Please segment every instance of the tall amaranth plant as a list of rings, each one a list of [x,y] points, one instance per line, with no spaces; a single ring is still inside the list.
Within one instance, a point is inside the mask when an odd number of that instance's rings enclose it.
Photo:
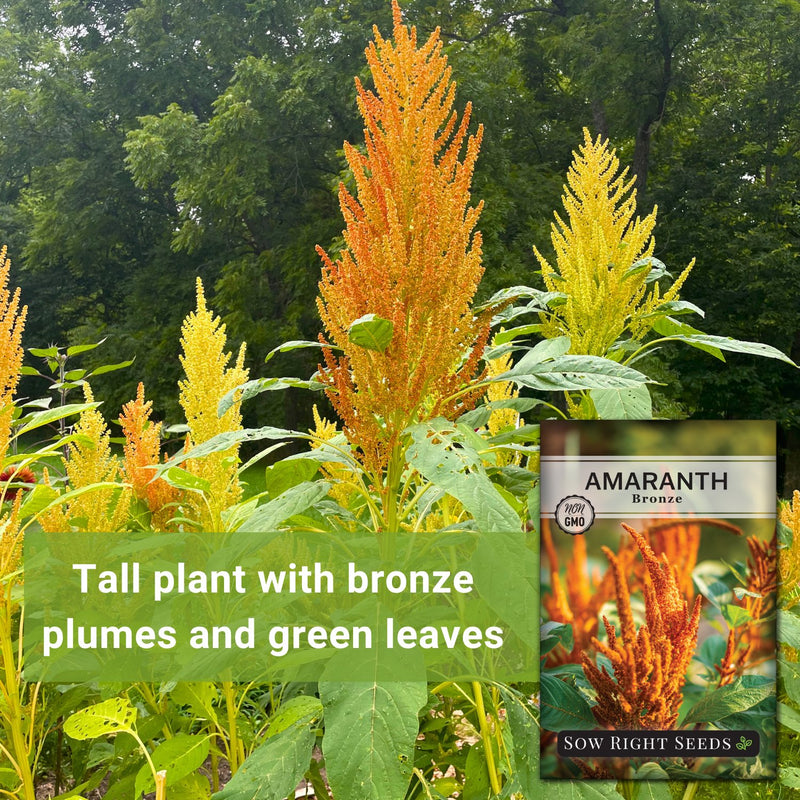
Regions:
[[[470,205],[470,187],[483,129],[468,137],[471,108],[468,103],[460,122],[454,108],[455,87],[437,30],[418,48],[416,30],[402,25],[400,8],[395,1],[393,40],[385,40],[375,28],[375,39],[366,50],[375,90],[366,89],[356,78],[359,109],[365,122],[363,150],[345,142],[345,152],[357,189],[355,197],[342,183],[338,192],[345,225],[345,247],[335,260],[318,247],[324,263],[318,305],[329,343],[337,347],[325,350],[325,366],[319,372],[350,441],[360,449],[365,466],[376,473],[385,467],[404,427],[438,415],[448,416],[474,399],[468,394],[455,401],[450,397],[475,376],[488,333],[488,317],[476,317],[470,307],[482,274],[480,233],[475,231],[482,204]],[[382,326],[384,338],[359,337],[354,323],[365,320],[374,326]]]

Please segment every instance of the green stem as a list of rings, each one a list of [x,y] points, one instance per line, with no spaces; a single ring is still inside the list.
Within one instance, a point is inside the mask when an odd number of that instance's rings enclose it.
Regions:
[[[9,731],[18,774],[22,784],[24,800],[35,800],[35,791],[29,757],[29,752],[23,731],[24,715],[20,697],[21,685],[18,679],[17,665],[14,656],[11,635],[12,624],[11,603],[11,592],[12,582],[9,580],[3,600],[4,615],[1,645],[4,681],[7,698],[7,707],[4,712]],[[20,641],[22,632],[20,623]]]
[[[229,750],[229,763],[232,774],[235,774],[239,766],[239,742],[236,723],[236,716],[237,710],[232,682],[228,681],[222,683],[223,694],[225,698],[228,724]]]
[[[700,781],[694,781],[686,783],[686,788],[682,800],[693,800],[698,790],[700,785]]]
[[[498,796],[501,791],[501,786],[494,759],[492,736],[487,719],[483,699],[481,683],[477,682],[472,682],[473,694],[478,715],[481,736],[484,746],[487,769],[493,794]]]

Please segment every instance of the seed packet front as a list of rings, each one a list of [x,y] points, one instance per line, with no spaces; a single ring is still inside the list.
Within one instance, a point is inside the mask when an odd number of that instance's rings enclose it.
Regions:
[[[775,425],[769,422],[601,422],[546,422],[541,428],[541,777],[557,779],[767,779],[775,776],[777,542],[775,532]]]

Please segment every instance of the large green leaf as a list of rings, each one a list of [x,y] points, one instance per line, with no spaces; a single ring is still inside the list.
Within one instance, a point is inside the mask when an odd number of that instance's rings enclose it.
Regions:
[[[513,369],[495,378],[499,380],[512,380],[520,385],[541,391],[572,391],[601,388],[632,388],[650,381],[645,375],[631,368],[605,358],[582,355],[562,355],[545,362],[528,365],[524,358]]]
[[[543,787],[546,791],[546,795],[537,796],[546,796],[547,800],[622,800],[623,796],[617,791],[615,783],[607,781],[563,781],[544,782]]]
[[[596,728],[597,724],[587,700],[577,689],[556,677],[547,673],[541,673],[541,719],[543,728],[556,732],[565,729],[588,730]]]
[[[350,326],[348,333],[349,341],[362,348],[383,353],[389,345],[393,335],[393,323],[389,320],[385,319],[374,314],[366,314],[354,321]]]
[[[249,381],[231,390],[224,395],[218,404],[217,413],[220,418],[237,402],[241,403],[265,391],[278,391],[293,388],[302,388],[317,391],[324,389],[326,385],[313,379],[308,380],[292,377],[275,377],[271,378],[260,378]]]
[[[91,739],[114,733],[125,732],[131,732],[136,721],[137,711],[126,698],[115,697],[88,707],[77,712],[66,720],[63,727],[65,733],[72,738],[80,740]]]
[[[266,739],[245,761],[223,790],[213,795],[213,800],[284,800],[292,793],[309,766],[316,736],[313,725],[322,713],[321,703],[315,698],[303,696],[290,701],[282,707],[281,712],[286,720],[291,717],[290,723],[271,735],[272,725]]]
[[[25,417],[20,420],[21,426],[17,432],[20,435],[65,418],[71,415],[78,414],[85,411],[99,407],[102,402],[93,402],[89,403],[82,403],[68,404],[54,408],[35,412]]]
[[[255,512],[241,523],[241,529],[251,532],[272,531],[285,520],[304,511],[327,495],[331,485],[325,481],[320,480],[301,483],[292,487],[276,498],[256,508]]]
[[[407,451],[408,462],[427,480],[459,500],[474,519],[479,529],[485,532],[518,530],[521,526],[519,515],[502,496],[486,474],[479,455],[466,441],[467,437],[448,421],[442,417],[410,427],[407,431],[411,436],[412,442]]]
[[[727,686],[719,687],[710,692],[692,707],[682,722],[683,726],[706,722],[715,723],[730,715],[746,711],[769,697],[774,695],[775,689],[773,684],[749,688],[736,684]]]
[[[589,392],[599,417],[608,420],[622,420],[626,419],[641,420],[652,419],[652,401],[649,390],[645,384],[630,388],[594,389]]]
[[[512,772],[511,779],[514,790],[520,791],[525,798],[532,798],[541,796],[544,786],[539,779],[539,730],[533,708],[526,699],[509,688],[501,688],[512,740],[512,744],[509,754],[511,761]]]
[[[166,770],[166,785],[171,786],[192,773],[202,765],[210,751],[210,736],[191,735],[179,733],[163,742],[151,753],[151,759],[157,771]],[[152,771],[149,764],[145,763],[140,769],[137,775],[135,785],[136,797],[141,792],[149,793],[155,790],[155,783]]]
[[[418,713],[427,700],[427,687],[425,683],[377,682],[346,683],[322,682],[318,687],[325,711],[325,727],[324,748],[327,774],[334,797],[350,800],[367,800],[404,798],[412,771],[414,747],[419,728]]]

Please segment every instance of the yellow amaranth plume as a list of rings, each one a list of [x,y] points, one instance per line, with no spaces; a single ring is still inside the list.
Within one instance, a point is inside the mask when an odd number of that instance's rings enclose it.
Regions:
[[[569,170],[562,200],[566,214],[566,222],[556,213],[551,235],[556,257],[555,267],[534,247],[547,290],[566,294],[565,302],[541,318],[545,337],[570,336],[572,353],[605,356],[616,340],[625,333],[638,340],[651,329],[652,320],[647,316],[663,303],[676,298],[694,263],[690,263],[670,288],[662,296],[657,282],[646,284],[651,267],[642,262],[652,256],[655,244],[652,234],[656,220],[656,208],[643,219],[635,215],[636,195],[632,180],[626,181],[627,169],[619,173],[619,162],[614,151],[599,136],[593,142],[588,130],[584,128],[584,142],[576,154]]]
[[[118,482],[120,475],[120,465],[118,457],[111,452],[109,429],[96,406],[82,411],[74,431],[76,438],[69,445],[69,460],[63,460],[70,490],[81,489],[99,484]],[[52,509],[39,517],[42,528],[48,532],[62,532],[74,527],[91,532],[112,532],[121,530],[127,521],[131,490],[112,487],[100,487],[74,497],[64,506]],[[95,402],[90,386],[84,384],[85,402],[91,404]]]
[[[782,546],[779,550],[779,571],[780,575],[779,592],[783,606],[788,608],[800,602],[800,491],[794,490],[791,502],[784,502],[780,504],[779,519],[791,532],[791,543]]]
[[[354,479],[353,473],[345,465],[334,462],[322,462],[321,469],[324,475],[332,480],[333,484],[329,493],[342,507],[347,508],[349,500],[352,494],[352,490],[347,484]],[[317,449],[321,442],[329,441],[339,434],[336,424],[320,416],[316,403],[313,408],[313,416],[315,424],[315,429],[309,431],[318,441],[311,441],[311,447]]]
[[[181,330],[182,353],[180,359],[186,379],[179,381],[180,403],[184,411],[189,431],[187,448],[201,444],[219,434],[242,429],[239,404],[235,403],[221,418],[217,413],[219,402],[230,391],[248,380],[249,371],[244,367],[245,343],[241,346],[234,365],[230,367],[231,354],[225,351],[226,343],[225,325],[207,308],[202,281],[197,278],[197,308],[184,319]],[[225,451],[214,453],[200,459],[191,459],[185,464],[188,470],[209,482],[211,489],[206,498],[190,498],[189,502],[194,511],[193,516],[205,530],[221,529],[221,512],[238,502],[241,496],[241,487],[237,478],[238,456],[238,444]]]

